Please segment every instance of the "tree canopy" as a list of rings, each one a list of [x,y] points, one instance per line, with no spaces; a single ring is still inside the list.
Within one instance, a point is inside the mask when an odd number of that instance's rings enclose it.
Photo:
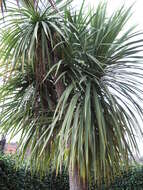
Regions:
[[[141,127],[136,115],[136,112],[142,118],[142,99],[141,95],[143,92],[141,88],[143,75],[143,61],[141,53],[143,49],[142,32],[136,32],[134,26],[126,30],[125,26],[131,16],[130,11],[131,7],[128,9],[122,7],[107,18],[107,3],[100,3],[96,9],[85,10],[83,3],[79,11],[74,10],[68,1],[57,0],[54,5],[47,1],[42,0],[34,2],[30,1],[21,1],[13,6],[7,4],[7,9],[3,10],[5,22],[1,21],[1,31],[0,54],[1,59],[0,66],[1,75],[6,79],[0,90],[0,107],[3,109],[0,115],[1,125],[1,129],[6,132],[10,132],[14,136],[21,131],[21,136],[19,144],[20,148],[20,157],[23,158],[28,147],[31,151],[30,161],[32,166],[38,170],[43,171],[47,170],[49,164],[54,163],[58,172],[63,166],[73,168],[78,164],[80,176],[84,179],[93,172],[95,178],[99,183],[102,177],[108,180],[119,170],[120,166],[124,164],[128,165],[129,158],[132,156],[132,149],[137,149],[137,145],[134,133],[135,131],[142,135]]]

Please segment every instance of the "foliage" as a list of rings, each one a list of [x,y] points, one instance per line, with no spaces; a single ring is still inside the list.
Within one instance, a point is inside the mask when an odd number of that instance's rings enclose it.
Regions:
[[[1,43],[0,55],[1,59],[0,70],[5,78],[5,82],[0,90],[0,107],[3,108],[0,115],[1,125],[1,129],[5,132],[11,132],[13,136],[21,131],[20,148],[20,157],[23,159],[27,149],[31,149],[31,158],[30,156],[31,167],[43,172],[47,170],[48,166],[54,161],[58,172],[64,163],[65,167],[74,169],[75,165],[78,165],[80,176],[84,178],[91,174],[91,168],[94,172],[94,177],[100,184],[102,176],[108,181],[119,169],[122,164],[128,165],[128,158],[133,155],[131,149],[137,149],[136,140],[134,134],[135,131],[142,135],[139,120],[137,120],[136,113],[142,118],[143,112],[141,95],[143,91],[141,87],[141,83],[143,70],[141,53],[143,49],[142,46],[142,33],[134,31],[135,26],[124,32],[125,25],[130,17],[130,9],[121,8],[115,12],[109,17],[106,16],[106,3],[100,3],[96,10],[84,11],[84,2],[79,11],[74,11],[69,4],[61,0],[56,0],[56,9],[47,1],[37,1],[36,7],[31,1],[23,6],[21,3],[18,7],[7,7],[6,18],[6,23],[2,22]]]
[[[68,182],[68,178],[67,173],[63,172],[63,173],[57,176],[56,176],[55,172],[51,172],[41,179],[39,175],[38,174],[32,175],[31,174],[29,170],[26,170],[25,164],[20,164],[19,168],[16,168],[16,162],[17,158],[15,156],[11,155],[4,155],[0,154],[0,189],[3,190],[55,190],[53,189],[60,190],[67,190],[69,189]]]
[[[125,190],[123,189],[128,190],[141,190],[143,186],[143,166],[141,165],[139,166],[131,166],[128,171],[122,171],[121,175],[116,177],[114,181],[109,189],[112,190]]]
[[[143,184],[143,166],[141,165],[132,165],[127,169],[129,170],[121,169],[120,170],[120,174],[116,175],[114,179],[111,183],[112,184],[108,185],[104,183],[103,182],[99,189],[100,190],[142,190]],[[94,183],[94,181],[93,179],[90,185],[89,184],[89,189],[92,190],[98,189],[97,184]]]
[[[56,177],[55,172],[51,171],[49,171],[46,175],[46,176],[41,179],[38,175],[34,175],[32,176],[29,171],[29,170],[26,171],[25,165],[21,164],[19,168],[16,169],[16,163],[15,165],[16,160],[15,156],[9,155],[1,155],[0,153],[0,189],[3,190],[33,190],[68,190],[69,188],[69,184],[67,171],[63,172],[57,176]],[[111,185],[106,188],[105,189],[105,185],[102,185],[101,190],[142,190],[143,184],[143,166],[131,166],[128,171],[126,171],[122,170],[120,175],[116,176],[114,181],[113,181]],[[91,190],[95,190],[95,186],[93,181],[93,183],[91,183],[89,189]]]

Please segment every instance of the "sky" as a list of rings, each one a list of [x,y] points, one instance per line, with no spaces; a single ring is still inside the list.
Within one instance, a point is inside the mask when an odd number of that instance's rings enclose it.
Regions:
[[[143,32],[143,0],[106,0],[104,1],[108,1],[108,14],[110,14],[116,10],[116,9],[120,8],[123,4],[127,7],[130,7],[133,3],[132,11],[133,15],[130,20],[129,23],[130,26],[138,24],[137,25],[138,30],[142,30]],[[85,0],[87,6],[92,6],[96,7],[101,0]],[[142,140],[137,139],[139,146],[139,148],[141,156],[143,156],[143,142],[140,141]],[[82,0],[75,0],[74,4],[77,9],[82,2]],[[16,142],[19,138],[19,136],[16,136],[12,141],[12,142]]]

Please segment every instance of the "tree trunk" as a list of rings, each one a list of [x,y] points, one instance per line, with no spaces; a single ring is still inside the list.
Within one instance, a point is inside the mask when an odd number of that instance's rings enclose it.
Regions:
[[[79,167],[75,167],[73,172],[70,168],[69,171],[69,178],[70,190],[88,190],[87,179],[86,182],[81,179],[79,175],[78,168]],[[65,87],[63,81],[60,79],[56,82],[55,87],[56,91],[58,100],[59,100],[63,93],[65,89]],[[55,64],[58,63],[59,59],[58,60],[57,52],[54,52],[54,62]],[[62,72],[58,71],[57,76],[54,76],[54,81],[56,81],[58,77],[58,75],[59,77],[61,73]]]
[[[83,181],[79,175],[78,168],[76,167],[75,167],[73,172],[70,168],[69,171],[69,180],[70,190],[88,190],[88,187],[87,180],[85,181]]]
[[[3,135],[0,141],[0,150],[3,154],[4,152],[5,145],[6,143],[6,139],[4,135]]]

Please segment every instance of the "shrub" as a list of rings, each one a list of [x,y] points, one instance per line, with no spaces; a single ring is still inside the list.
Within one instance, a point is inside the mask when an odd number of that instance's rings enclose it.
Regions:
[[[69,189],[68,182],[68,175],[64,172],[60,175],[56,176],[56,173],[54,172],[49,172],[46,176],[41,179],[40,180],[40,176],[36,175],[31,175],[30,171],[29,170],[25,170],[25,165],[23,164],[17,169],[16,170],[15,157],[11,155],[4,155],[0,154],[0,190],[67,190]]]
[[[60,173],[57,177],[55,172],[51,172],[49,171],[46,176],[41,179],[39,175],[31,175],[30,171],[29,170],[25,170],[25,166],[23,163],[17,170],[16,167],[15,160],[15,156],[9,155],[4,155],[0,154],[0,190],[69,190],[68,174],[64,170],[61,175]],[[115,179],[110,186],[111,187],[105,187],[104,183],[100,189],[103,190],[143,190],[143,166],[133,166],[127,171],[122,171],[120,176],[116,176]],[[96,189],[96,185],[92,183],[91,184],[89,188],[90,190],[94,190]]]
[[[109,189],[112,190],[143,190],[143,165],[138,165],[140,166],[131,166],[129,170],[127,171],[123,171],[121,172],[121,176],[117,176]]]

